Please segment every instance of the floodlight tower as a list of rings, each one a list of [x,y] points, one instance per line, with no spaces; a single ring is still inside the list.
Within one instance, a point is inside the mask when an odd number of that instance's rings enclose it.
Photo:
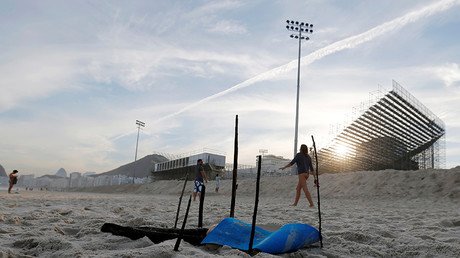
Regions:
[[[139,135],[140,129],[141,127],[145,127],[145,123],[139,120],[136,120],[136,125],[138,125],[138,131],[136,144],[135,159],[133,167],[134,167],[133,172],[133,179],[132,183],[134,184],[134,181],[136,169],[137,154],[138,146]]]
[[[287,22],[286,29],[294,33],[290,35],[291,38],[298,39],[298,61],[297,82],[297,86],[296,109],[295,131],[294,144],[294,157],[297,152],[298,134],[298,130],[299,108],[299,102],[300,80],[300,66],[301,48],[301,44],[303,40],[307,41],[310,37],[302,35],[305,34],[309,34],[313,33],[313,24],[303,22],[288,20],[287,19],[286,24]]]

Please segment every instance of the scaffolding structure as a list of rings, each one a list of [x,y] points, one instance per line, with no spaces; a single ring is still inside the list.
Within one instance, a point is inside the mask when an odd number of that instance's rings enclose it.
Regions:
[[[318,151],[318,160],[321,172],[342,172],[349,171],[395,169],[404,170],[412,170],[445,167],[445,123],[429,110],[398,83],[393,80],[393,89],[385,93],[379,89],[377,92],[372,93],[368,103],[364,103],[359,107],[354,109],[351,121],[343,126],[328,146]]]

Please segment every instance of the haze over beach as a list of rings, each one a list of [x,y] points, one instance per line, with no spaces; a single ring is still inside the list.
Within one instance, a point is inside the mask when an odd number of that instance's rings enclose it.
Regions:
[[[0,44],[3,50],[0,62],[0,136],[0,164],[9,172],[16,168],[24,174],[52,174],[62,167],[71,172],[105,172],[134,160],[137,131],[135,120],[142,120],[147,125],[140,131],[138,157],[156,153],[178,154],[204,148],[216,149],[230,156],[233,151],[234,117],[239,114],[240,132],[240,163],[253,165],[259,149],[266,149],[272,154],[292,158],[294,131],[298,44],[284,27],[287,19],[304,21],[314,24],[314,32],[302,46],[299,134],[299,143],[310,144],[310,135],[315,135],[319,149],[328,144],[331,125],[344,122],[354,106],[367,99],[379,86],[390,88],[392,79],[397,81],[444,121],[446,125],[446,169],[460,164],[459,85],[460,36],[458,32],[460,4],[459,0],[389,1],[378,3],[366,1],[275,2],[241,1],[205,1],[185,3],[181,1],[94,2],[74,1],[21,2],[8,0],[0,2]]]

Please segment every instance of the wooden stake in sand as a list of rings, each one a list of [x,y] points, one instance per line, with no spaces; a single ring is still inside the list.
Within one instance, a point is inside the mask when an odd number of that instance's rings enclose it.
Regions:
[[[234,150],[234,160],[233,167],[232,186],[232,195],[230,213],[230,217],[234,217],[235,201],[236,197],[237,181],[237,173],[238,153],[238,115],[236,115],[235,122],[235,131]]]
[[[316,167],[315,170],[316,170],[315,177],[315,183],[317,190],[317,200],[318,198],[317,204],[318,208],[319,224],[319,233],[320,245],[321,249],[323,247],[321,229],[321,217],[320,200],[319,181],[318,166],[319,168],[318,161],[316,146],[315,141],[313,135],[310,137],[312,138],[314,151]]]
[[[204,184],[202,186],[202,190],[200,196],[199,210],[198,223],[198,228],[202,228],[203,222],[203,208],[205,196],[206,190],[206,188]]]
[[[185,176],[185,179],[183,187],[179,200],[178,208],[177,209],[175,221],[174,228],[177,228],[178,217],[179,215],[180,209],[182,198],[184,193],[188,178],[188,170]]]
[[[186,211],[185,215],[181,229],[180,235],[179,236],[176,242],[174,247],[174,251],[178,251],[179,246],[184,234],[185,227],[189,211],[189,210],[191,203],[192,196],[190,195]]]
[[[255,202],[254,209],[252,224],[250,239],[248,253],[252,255],[254,253],[253,250],[253,244],[255,232],[256,220],[258,207],[259,197],[260,178],[261,172],[261,168],[262,156],[260,155],[256,157],[258,157],[258,169],[257,173],[256,190]]]

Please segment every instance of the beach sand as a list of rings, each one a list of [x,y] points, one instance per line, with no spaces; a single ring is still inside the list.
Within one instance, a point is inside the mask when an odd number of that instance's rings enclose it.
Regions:
[[[285,257],[460,257],[460,167],[447,170],[396,171],[392,170],[329,174],[320,175],[323,248],[318,248],[319,244],[289,254],[279,255]],[[60,192],[20,190],[18,194],[7,194],[5,189],[0,192],[0,257],[219,257],[251,257],[245,253],[225,246],[216,250],[209,250],[204,246],[196,247],[182,241],[179,252],[173,251],[176,239],[154,244],[146,237],[134,241],[127,238],[99,231],[105,221],[127,226],[173,227],[180,193],[183,185],[183,181],[159,181],[152,184],[94,188],[85,190],[90,192]],[[263,177],[261,181],[257,225],[274,228],[287,223],[300,222],[318,227],[318,208],[308,208],[307,202],[303,196],[297,207],[288,206],[293,202],[296,176]],[[214,193],[214,181],[209,182],[205,203],[204,226],[208,227],[229,216],[231,197],[231,180],[221,180],[220,192]],[[238,180],[235,218],[251,223],[254,208],[255,190],[255,179]],[[187,224],[188,228],[196,227],[198,222],[198,201],[192,203]],[[186,194],[183,199],[179,224],[181,226],[192,184],[188,181]],[[317,205],[316,190],[310,177],[308,185]],[[260,252],[256,257],[274,257],[276,256]]]

